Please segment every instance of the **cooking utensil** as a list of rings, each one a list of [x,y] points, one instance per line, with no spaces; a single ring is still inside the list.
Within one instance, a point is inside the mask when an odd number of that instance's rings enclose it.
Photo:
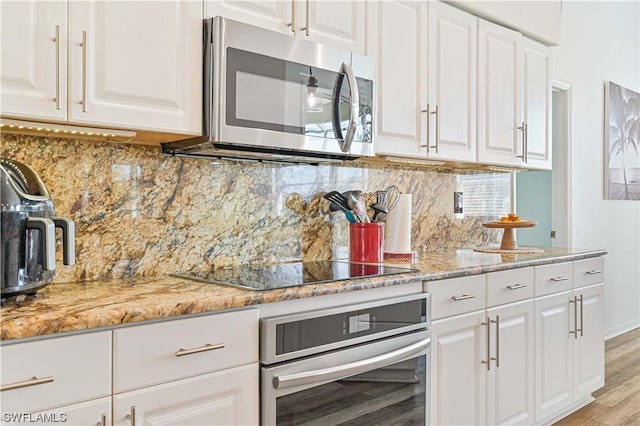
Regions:
[[[372,222],[376,222],[383,221],[386,216],[388,212],[388,209],[384,204],[376,202],[376,203],[371,204],[370,207],[374,212],[373,219],[372,217]]]
[[[351,191],[347,191],[342,194],[347,198],[347,203],[349,207],[355,214],[359,222],[364,223],[370,223],[366,210],[366,205],[362,196],[362,191],[358,190],[353,190]]]
[[[337,191],[331,191],[322,197],[326,199],[331,202],[330,207],[330,211],[333,205],[337,209],[344,211],[345,216],[349,222],[354,223],[358,221],[349,207],[349,203],[347,197]]]
[[[385,199],[384,203],[390,213],[394,209],[399,201],[400,191],[398,187],[393,184],[385,189]]]

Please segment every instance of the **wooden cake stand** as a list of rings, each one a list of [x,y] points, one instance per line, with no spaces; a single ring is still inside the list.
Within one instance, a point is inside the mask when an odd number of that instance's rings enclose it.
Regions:
[[[518,247],[515,236],[515,229],[520,228],[527,228],[536,226],[538,224],[533,221],[514,221],[510,222],[495,222],[483,223],[482,225],[487,228],[503,228],[503,237],[499,248],[497,247],[479,247],[475,249],[477,251],[499,253],[540,253],[544,251],[540,248],[530,247]]]

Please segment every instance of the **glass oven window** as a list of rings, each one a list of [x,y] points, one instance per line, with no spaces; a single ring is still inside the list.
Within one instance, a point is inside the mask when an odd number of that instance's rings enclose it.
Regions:
[[[227,51],[226,112],[226,124],[240,127],[261,129],[329,139],[335,139],[332,117],[335,102],[333,92],[339,75],[338,70],[327,70],[229,47]],[[357,78],[360,100],[359,112],[354,141],[370,143],[372,138],[372,119],[371,108],[373,100],[373,81]],[[346,80],[342,85],[338,99],[337,107],[343,134],[347,131],[349,115],[350,91]]]
[[[403,425],[424,425],[426,421],[427,392],[426,379],[426,356],[424,355],[372,371],[276,398],[277,425],[358,425],[369,426],[394,424]]]

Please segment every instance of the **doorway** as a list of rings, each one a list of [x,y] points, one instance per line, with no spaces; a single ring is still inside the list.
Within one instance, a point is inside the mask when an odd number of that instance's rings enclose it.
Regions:
[[[516,173],[515,180],[515,205],[519,216],[539,222],[535,228],[518,230],[518,243],[523,246],[562,247],[571,248],[571,93],[571,86],[565,82],[554,81],[552,93],[552,171],[529,171]]]

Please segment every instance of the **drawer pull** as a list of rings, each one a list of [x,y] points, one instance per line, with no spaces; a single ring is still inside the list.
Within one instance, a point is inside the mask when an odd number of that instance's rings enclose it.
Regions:
[[[458,301],[470,299],[476,298],[476,296],[474,295],[470,295],[464,294],[460,296],[454,296],[450,298],[454,301]]]
[[[106,413],[102,413],[101,416],[100,426],[107,426],[106,417]]]
[[[131,406],[130,408],[130,412],[127,416],[127,418],[129,418],[131,426],[135,426],[136,424],[136,406]]]
[[[54,380],[53,376],[38,378],[34,376],[29,380],[24,381],[0,386],[0,392],[10,390],[31,386],[53,382]]]
[[[567,277],[554,277],[549,279],[549,280],[555,282],[566,281],[570,279]]]
[[[509,290],[515,290],[528,287],[527,286],[527,284],[516,284],[512,285],[508,285],[507,288]]]
[[[221,343],[222,344],[207,344],[201,347],[190,349],[186,349],[180,348],[174,355],[178,357],[192,354],[197,353],[225,348],[225,344]]]
[[[595,275],[602,274],[602,270],[589,270],[591,271],[586,271],[586,274],[591,275]]]

